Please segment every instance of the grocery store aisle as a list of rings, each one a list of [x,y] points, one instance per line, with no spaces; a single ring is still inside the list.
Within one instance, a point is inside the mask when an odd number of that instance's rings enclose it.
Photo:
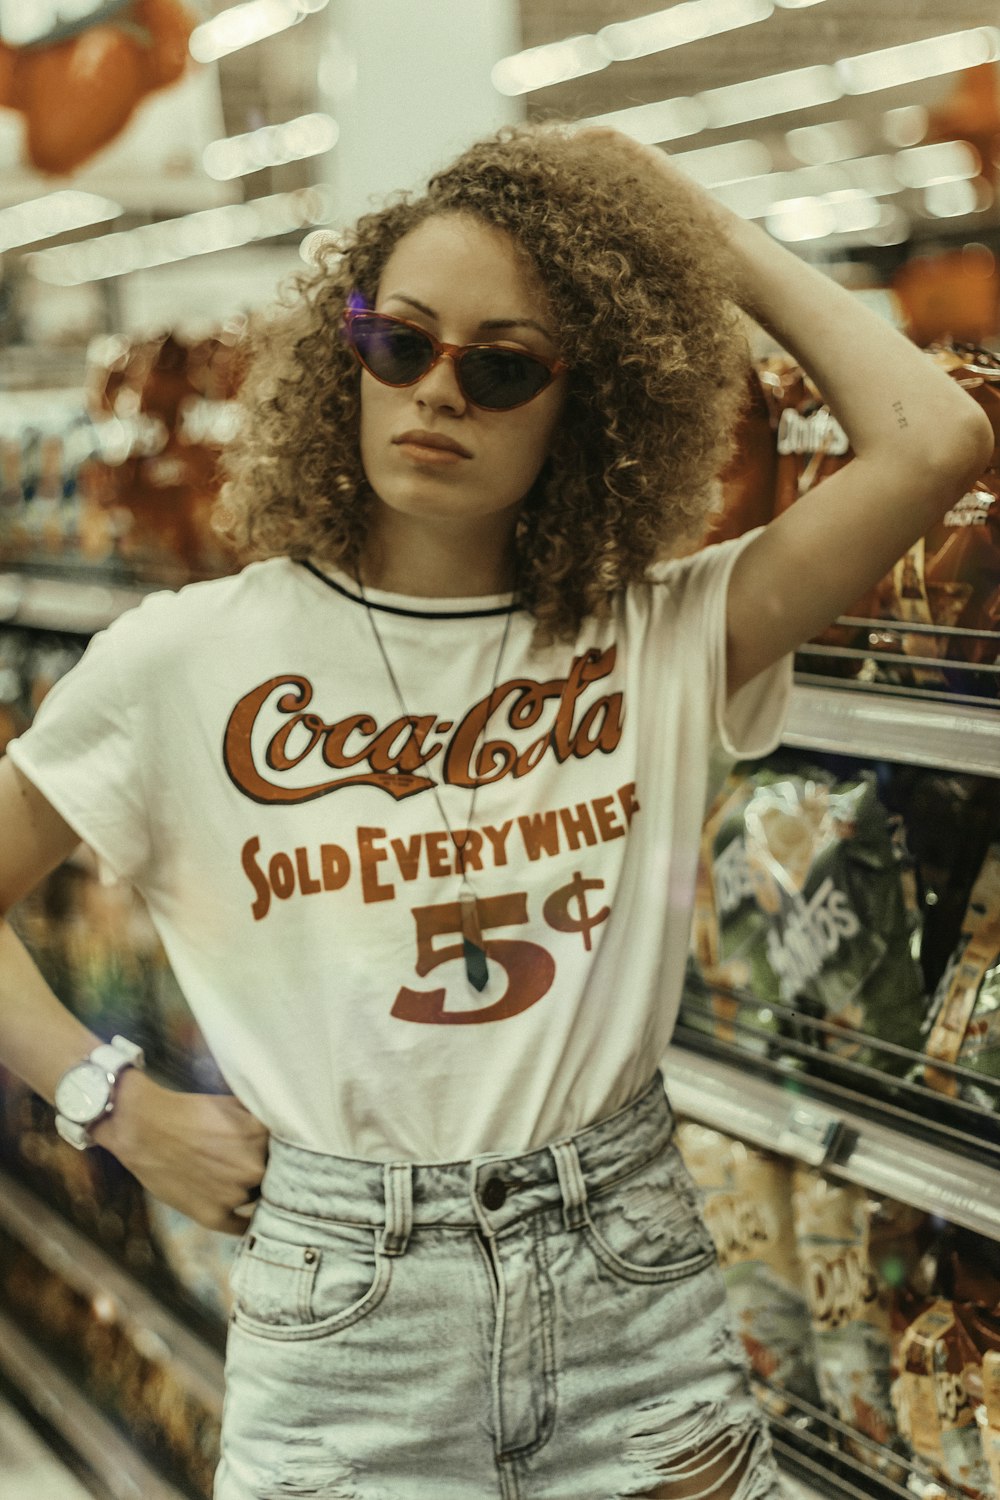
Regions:
[[[93,1500],[92,1495],[49,1449],[16,1409],[0,1397],[0,1492],[5,1500]]]

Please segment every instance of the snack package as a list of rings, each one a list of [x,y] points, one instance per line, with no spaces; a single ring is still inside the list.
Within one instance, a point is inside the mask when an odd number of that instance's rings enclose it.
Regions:
[[[995,665],[1000,659],[1000,358],[972,345],[934,344],[926,353],[977,401],[991,421],[998,445],[985,472],[934,526],[908,550],[877,590],[880,616],[884,619],[981,633],[973,636],[951,636],[888,630],[870,632],[868,644],[876,652],[923,658],[922,664],[891,669],[889,679],[893,682],[995,697],[1000,688],[997,675],[934,667],[930,662],[945,659],[974,665]]]
[[[972,890],[991,842],[1000,841],[1000,779],[911,766],[895,765],[880,768],[879,785],[881,798],[892,814],[903,821],[907,851],[913,865],[921,911],[920,958],[926,993],[933,996],[958,944]]]
[[[811,1327],[795,1240],[791,1209],[791,1163],[689,1120],[677,1124],[676,1142],[703,1197],[703,1211],[718,1252],[729,1299],[754,1373],[771,1387],[784,1388],[815,1404],[819,1400],[814,1371]],[[788,1409],[772,1391],[772,1403],[779,1411]]]
[[[923,1071],[924,1082],[936,1091],[994,1109],[1000,1108],[1000,842],[990,846],[977,879],[973,887],[958,944],[934,994],[927,1021],[925,1049],[928,1057],[983,1073],[985,1083],[980,1087],[928,1062]],[[987,1079],[996,1080],[992,1088],[986,1083]]]
[[[1000,1325],[980,1310],[939,1298],[921,1313],[904,1333],[898,1352],[899,1375],[892,1391],[900,1428],[913,1449],[944,1480],[975,1500],[991,1500],[994,1494],[983,1434],[984,1420],[976,1414],[985,1405],[982,1374],[983,1344],[995,1352],[1000,1345]]]
[[[756,786],[772,774],[764,767],[752,773],[736,771],[729,778],[710,809],[703,826],[692,926],[692,946],[689,970],[695,981],[684,1015],[685,1024],[753,1052],[768,1055],[781,1031],[781,1022],[767,1006],[769,974],[760,972],[754,956],[763,951],[768,920],[755,901],[752,877],[745,855],[744,812]],[[757,1006],[735,996],[733,990],[760,996],[765,1003]]]
[[[976,1412],[984,1454],[993,1494],[1000,1495],[1000,1350],[992,1349],[984,1353],[980,1374],[983,1399]]]
[[[694,963],[711,1006],[696,998],[685,1008],[684,1021],[755,1052],[773,1051],[775,1039],[795,1033],[826,1051],[892,1072],[904,1070],[906,1063],[850,1037],[841,1038],[775,1012],[774,1004],[911,1049],[918,1049],[926,1005],[922,976],[914,950],[919,917],[888,816],[877,795],[875,776],[868,771],[840,780],[818,767],[786,772],[766,765],[735,786],[713,811],[705,827],[694,933]],[[726,998],[727,985],[752,995],[757,1004]]]
[[[930,1233],[929,1216],[907,1205],[875,1197],[858,1185],[837,1182],[806,1166],[793,1168],[793,1222],[813,1329],[818,1384],[823,1400],[836,1417],[886,1449],[904,1452],[892,1401],[892,1325],[894,1304],[902,1289],[916,1282]],[[861,1462],[891,1474],[894,1470],[890,1453],[878,1456],[862,1444],[849,1445]]]
[[[118,561],[138,576],[157,581],[182,582],[190,577],[213,576],[232,570],[236,560],[212,529],[210,518],[218,490],[217,459],[222,448],[234,435],[239,417],[234,397],[242,375],[241,325],[235,322],[217,337],[187,344],[171,335],[133,344],[122,338],[95,340],[89,356],[88,399],[97,430],[103,434],[102,462],[92,464],[86,472],[83,528],[90,554]]]

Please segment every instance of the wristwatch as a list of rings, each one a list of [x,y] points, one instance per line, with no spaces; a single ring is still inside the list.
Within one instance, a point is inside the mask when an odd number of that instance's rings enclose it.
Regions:
[[[113,1112],[116,1086],[121,1073],[130,1067],[144,1068],[144,1054],[141,1048],[120,1035],[115,1035],[109,1043],[102,1043],[93,1049],[87,1058],[69,1068],[58,1081],[55,1092],[56,1128],[62,1138],[77,1149],[83,1150],[94,1144],[89,1132],[90,1128]]]

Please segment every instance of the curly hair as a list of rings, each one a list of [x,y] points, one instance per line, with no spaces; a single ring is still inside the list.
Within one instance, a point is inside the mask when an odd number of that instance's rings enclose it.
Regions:
[[[533,265],[549,297],[569,373],[566,402],[548,459],[520,510],[515,540],[516,588],[534,617],[538,639],[572,638],[584,616],[605,614],[616,591],[643,578],[651,562],[689,544],[702,528],[747,389],[749,358],[727,254],[709,215],[686,184],[653,171],[637,151],[633,160],[614,140],[549,126],[508,127],[469,148],[418,196],[403,193],[326,243],[317,270],[294,278],[295,306],[288,317],[256,332],[243,399],[248,420],[222,459],[226,479],[214,524],[245,557],[313,557],[356,568],[365,544],[372,499],[359,454],[360,370],[337,330],[350,297],[374,299],[383,269],[399,239],[431,216],[462,212],[508,232]]]

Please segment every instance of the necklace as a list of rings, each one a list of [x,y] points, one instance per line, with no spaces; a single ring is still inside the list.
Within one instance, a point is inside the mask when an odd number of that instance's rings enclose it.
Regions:
[[[457,871],[460,877],[459,899],[463,953],[468,981],[478,991],[482,991],[488,982],[489,972],[479,916],[477,898],[468,876],[465,855],[465,838],[456,837],[438,791],[439,782],[431,781],[431,789],[455,851]],[[414,717],[407,708],[401,689],[376,623],[375,616],[357,571],[355,577],[375,641],[404,718],[413,723]],[[493,710],[493,697],[498,683],[501,663],[507,643],[513,611],[513,606],[507,616],[495,663],[486,716],[476,746],[477,758],[485,737],[487,726]],[[467,821],[468,829],[471,830],[479,782],[473,785]]]

